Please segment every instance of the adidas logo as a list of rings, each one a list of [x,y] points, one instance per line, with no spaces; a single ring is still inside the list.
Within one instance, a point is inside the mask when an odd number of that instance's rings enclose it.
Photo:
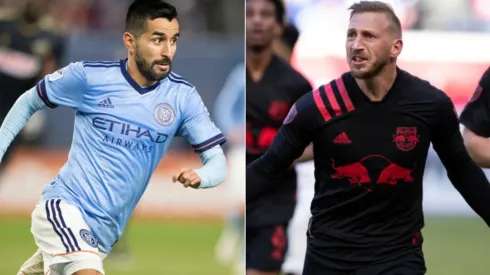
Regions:
[[[110,108],[112,109],[115,107],[112,104],[111,100],[109,97],[105,99],[97,104],[98,107],[106,108]]]
[[[344,132],[342,132],[334,138],[333,142],[336,144],[351,144],[352,142],[348,137],[346,133]]]

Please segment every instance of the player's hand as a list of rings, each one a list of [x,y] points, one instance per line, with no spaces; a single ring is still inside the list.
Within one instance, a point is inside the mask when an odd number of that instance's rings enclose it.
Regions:
[[[183,184],[185,188],[190,187],[196,189],[200,186],[201,182],[201,178],[191,169],[182,169],[178,174],[174,175],[172,179],[174,183],[179,182]]]

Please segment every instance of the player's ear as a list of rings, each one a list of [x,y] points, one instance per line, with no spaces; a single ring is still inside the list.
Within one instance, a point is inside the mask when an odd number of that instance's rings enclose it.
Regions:
[[[135,47],[135,38],[132,34],[128,32],[124,32],[123,37],[123,42],[126,47],[129,51],[133,51]]]
[[[393,42],[391,49],[391,57],[396,58],[400,55],[403,48],[403,41],[400,39],[395,39]]]
[[[282,37],[283,31],[283,27],[279,24],[275,24],[274,31],[273,29],[274,33],[274,37],[277,39],[280,39]]]

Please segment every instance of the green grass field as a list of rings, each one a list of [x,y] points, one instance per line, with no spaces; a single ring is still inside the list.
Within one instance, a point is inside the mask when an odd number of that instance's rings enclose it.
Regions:
[[[157,274],[202,275],[210,274],[217,275],[231,274],[230,270],[217,264],[214,259],[214,246],[221,229],[221,223],[215,222],[183,222],[161,221],[150,222],[144,221],[135,221],[132,225],[128,234],[130,246],[134,257],[128,270],[122,270],[115,267],[111,262],[106,262],[105,267],[108,275],[116,274],[124,275]],[[490,275],[490,230],[480,219],[427,218],[427,225],[424,231],[425,242],[424,246],[429,275]],[[29,230],[29,219],[12,219],[0,218],[0,275],[15,275],[22,262],[36,250]]]
[[[106,274],[130,275],[153,274],[168,274],[191,275],[199,274],[208,275],[226,275],[231,274],[231,270],[218,264],[214,259],[214,247],[221,231],[221,222],[183,222],[161,221],[152,222],[146,221],[133,221],[128,232],[128,243],[133,257],[129,265],[125,265],[124,269],[119,268],[112,262],[105,263]],[[23,262],[34,253],[36,249],[30,231],[30,221],[26,219],[12,219],[0,218],[0,275],[15,275]]]

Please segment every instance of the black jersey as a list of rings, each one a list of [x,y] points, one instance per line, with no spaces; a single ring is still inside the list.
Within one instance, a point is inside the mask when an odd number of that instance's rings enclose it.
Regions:
[[[268,149],[290,108],[301,96],[311,91],[311,87],[307,80],[296,71],[287,63],[278,57],[274,55],[261,80],[257,82],[253,81],[247,69],[246,78],[246,136],[247,164],[259,157]],[[283,182],[284,188],[279,191],[265,194],[256,201],[247,206],[247,227],[271,225],[287,222],[293,216],[296,187],[296,174],[294,169],[289,169],[284,173],[272,180]]]
[[[461,115],[460,120],[463,125],[470,130],[476,134],[483,137],[490,137],[490,67],[482,76],[473,94],[468,103],[465,107]]]
[[[420,232],[424,225],[422,206],[422,181],[426,159],[431,142],[446,168],[451,182],[473,208],[490,224],[490,204],[485,202],[490,196],[490,186],[482,170],[471,160],[464,146],[453,104],[446,94],[422,80],[397,68],[397,77],[392,87],[382,101],[373,102],[363,93],[350,73],[346,73],[337,79],[302,97],[292,108],[269,151],[261,158],[247,167],[247,197],[250,201],[267,187],[281,189],[280,185],[273,185],[263,179],[284,169],[296,158],[309,143],[313,141],[315,169],[315,193],[311,206],[312,217],[309,224],[308,260],[317,262],[330,270],[355,270],[371,263],[420,250],[422,237]]]
[[[21,30],[18,23],[14,20],[0,20],[0,122],[1,122],[20,95],[34,86],[41,76],[43,68],[43,61],[49,56],[56,60],[60,59],[63,52],[63,40],[61,36],[53,32],[39,29]]]

